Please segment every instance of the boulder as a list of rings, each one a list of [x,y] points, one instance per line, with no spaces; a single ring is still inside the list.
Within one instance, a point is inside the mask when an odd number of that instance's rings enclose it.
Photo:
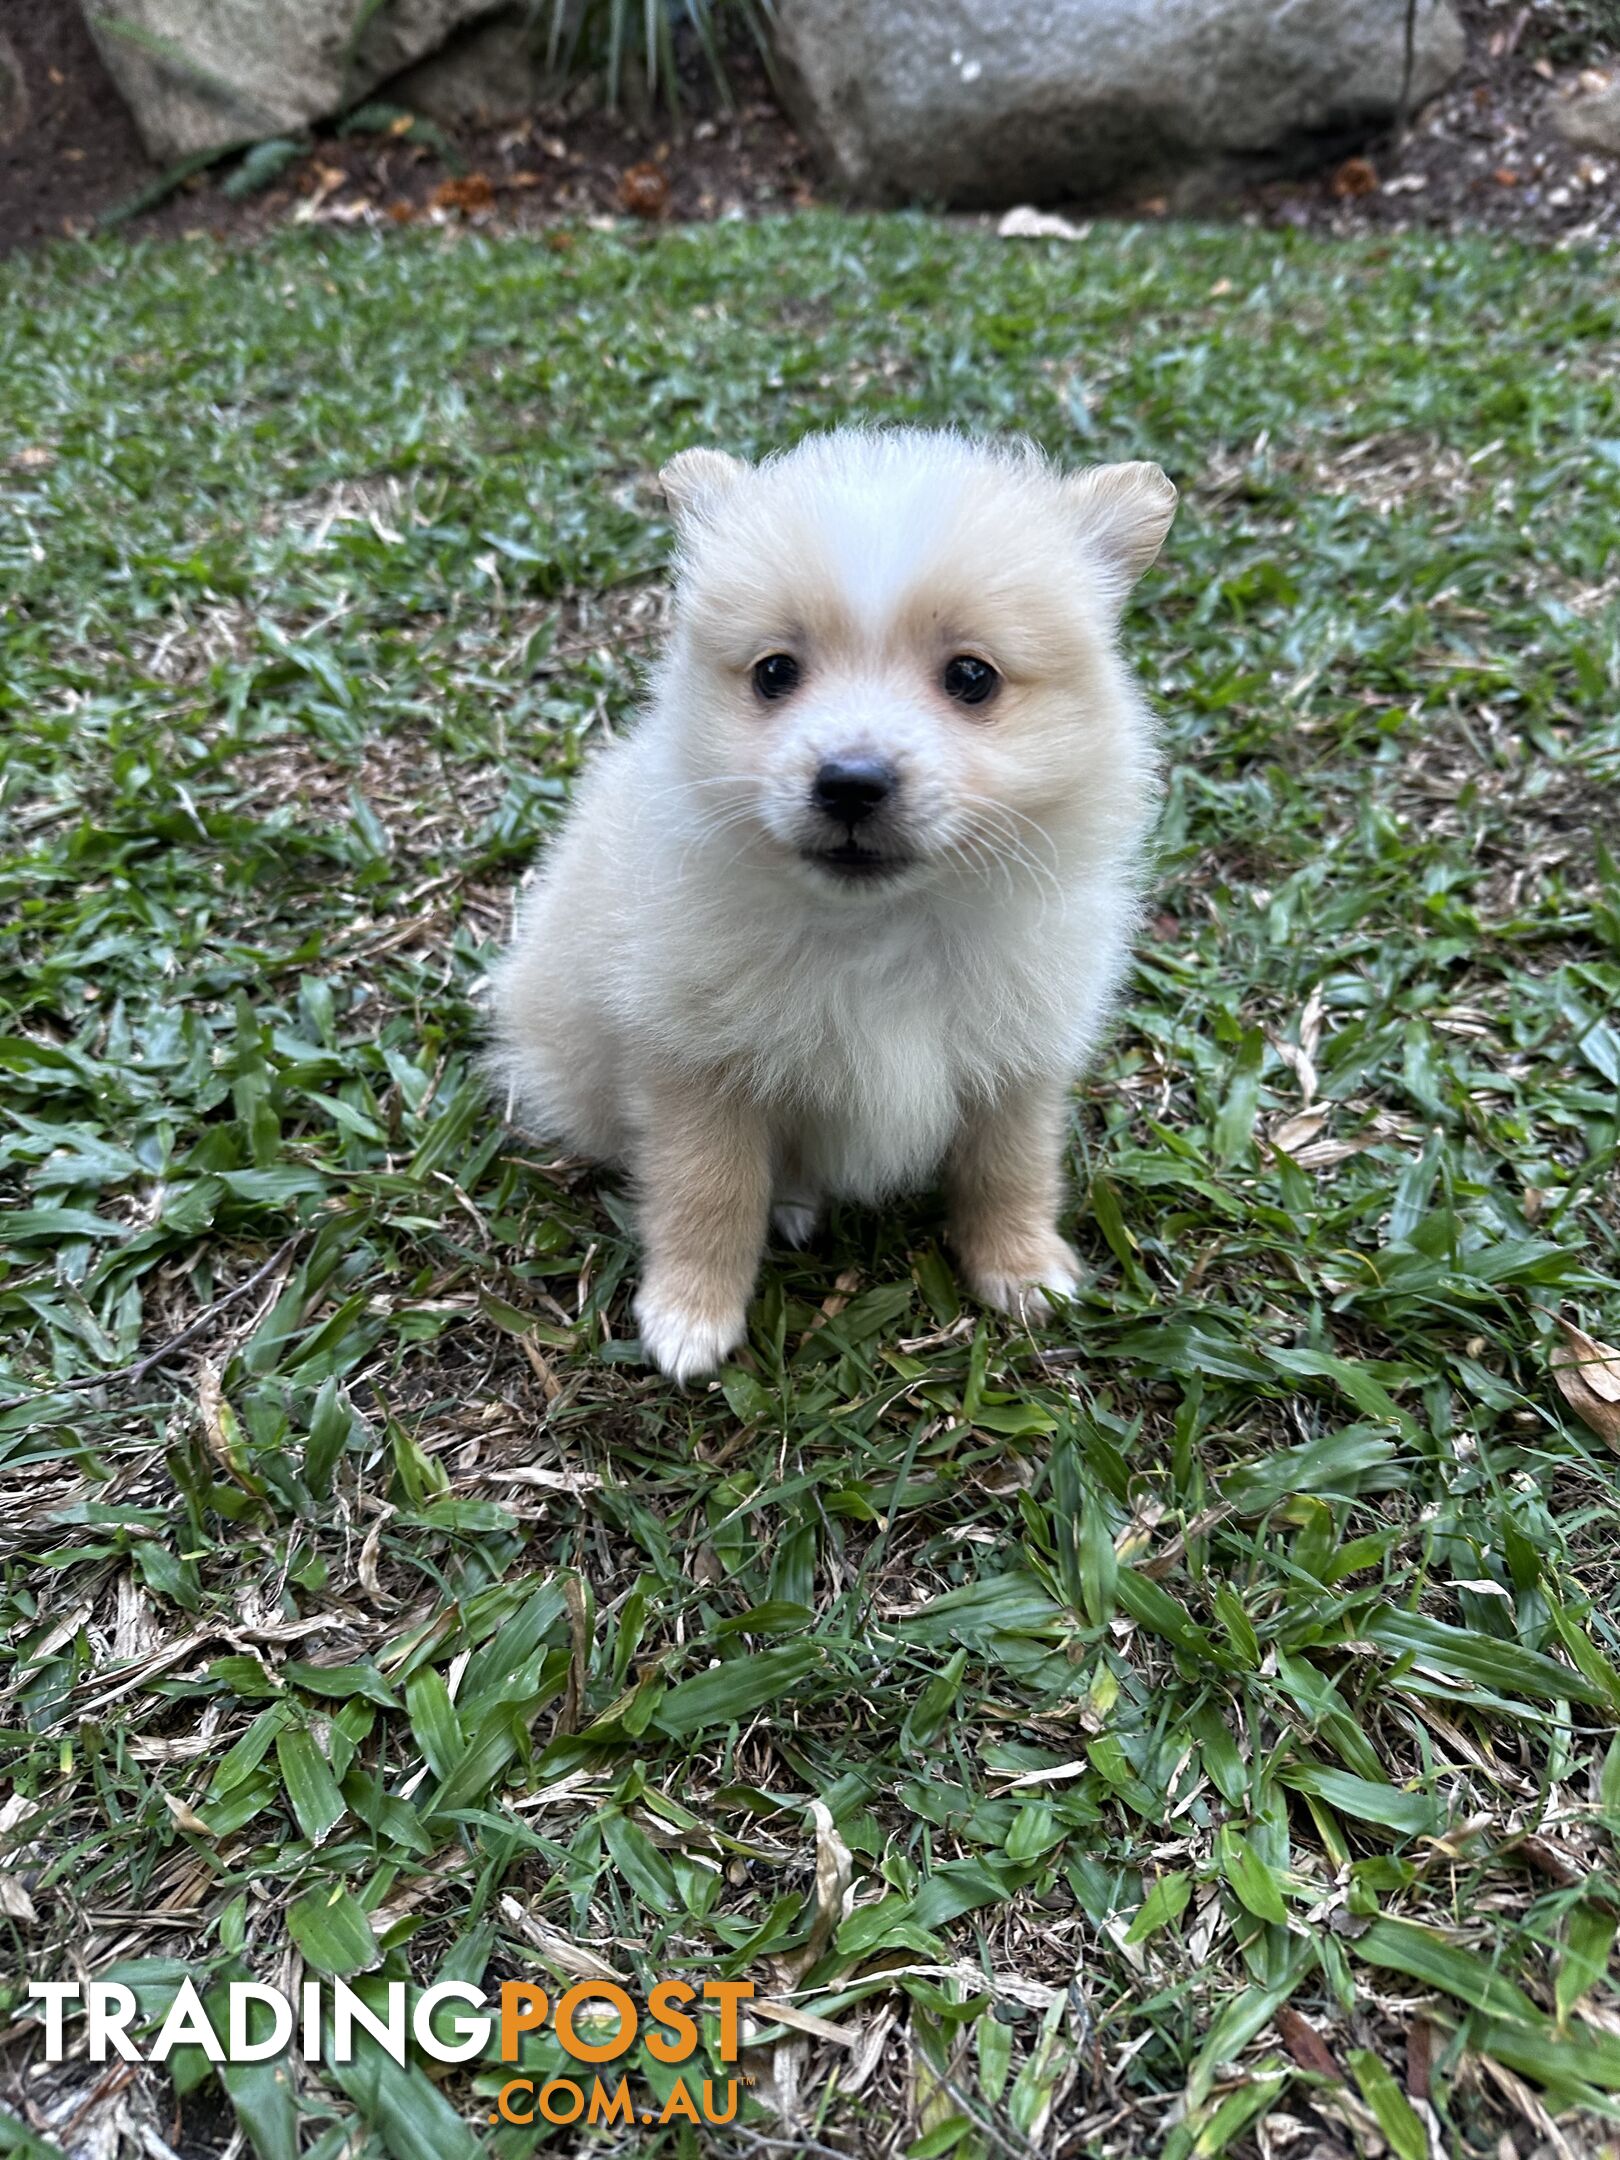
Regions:
[[[533,21],[526,0],[501,6],[390,83],[388,93],[392,100],[449,128],[532,112],[557,91],[558,85],[546,71],[544,26]]]
[[[1573,146],[1610,155],[1620,155],[1620,76],[1603,88],[1586,92],[1554,110],[1553,121],[1558,133]]]
[[[790,105],[833,177],[851,194],[868,200],[994,206],[1020,201],[1087,201],[1192,178],[1207,187],[1279,168],[1389,122],[1400,106],[1404,76],[1407,0],[796,0],[777,11],[778,36]],[[1417,0],[1410,100],[1415,106],[1444,85],[1465,58],[1465,36],[1448,0]]]
[[[497,0],[310,0],[81,0],[83,12],[109,71],[129,105],[148,152],[161,162],[294,130],[335,113],[442,45],[453,32],[493,11]]]

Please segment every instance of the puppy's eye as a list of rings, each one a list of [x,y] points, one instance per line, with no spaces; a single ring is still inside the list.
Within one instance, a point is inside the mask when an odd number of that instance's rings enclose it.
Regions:
[[[767,701],[773,701],[789,695],[799,684],[801,677],[800,664],[791,654],[779,652],[767,655],[754,664],[752,671],[753,686],[758,696]]]
[[[979,657],[960,653],[946,663],[941,680],[946,695],[961,703],[973,706],[984,704],[1000,686],[1001,679],[995,668]]]

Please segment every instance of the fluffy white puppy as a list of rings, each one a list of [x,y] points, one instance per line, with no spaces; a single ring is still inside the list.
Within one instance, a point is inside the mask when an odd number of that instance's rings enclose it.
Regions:
[[[1042,1289],[1073,1291],[1078,1261],[1058,1231],[1068,1088],[1099,1040],[1128,953],[1156,787],[1155,729],[1115,640],[1127,592],[1157,555],[1175,512],[1176,490],[1156,465],[1133,462],[1063,476],[1029,446],[986,446],[946,433],[838,431],[753,467],[711,450],[684,452],[662,474],[680,540],[672,636],[639,725],[592,763],[494,978],[498,1073],[536,1133],[631,1172],[639,1188],[644,1261],[636,1312],[645,1355],[677,1381],[710,1370],[739,1343],[769,1224],[801,1243],[829,1195],[872,1200],[944,1175],[952,1243],[968,1287],[993,1307],[1040,1315]]]

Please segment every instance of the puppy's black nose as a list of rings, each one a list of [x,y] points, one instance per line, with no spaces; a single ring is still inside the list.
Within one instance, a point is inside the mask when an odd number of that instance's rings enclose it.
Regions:
[[[873,756],[823,761],[816,773],[811,792],[815,808],[840,823],[852,827],[874,814],[894,791],[898,778],[892,765]]]

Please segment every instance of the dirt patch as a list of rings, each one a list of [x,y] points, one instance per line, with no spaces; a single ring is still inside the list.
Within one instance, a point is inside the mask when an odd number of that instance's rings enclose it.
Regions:
[[[0,74],[13,73],[18,89],[0,97],[0,251],[75,233],[106,208],[129,197],[153,175],[130,115],[100,60],[75,0],[7,0],[0,32]]]
[[[194,176],[126,220],[124,229],[145,236],[199,232],[250,238],[285,222],[400,225],[421,221],[521,229],[598,216],[636,215],[658,222],[744,216],[810,201],[811,169],[804,149],[770,92],[762,70],[743,56],[733,66],[737,110],[723,111],[701,77],[688,86],[685,124],[642,123],[605,111],[547,111],[455,133],[326,130],[265,188],[235,200],[221,188],[238,161]],[[88,234],[162,181],[85,28],[77,0],[9,0],[0,41],[0,251]]]
[[[314,223],[401,226],[422,222],[517,230],[555,227],[561,221],[632,216],[650,222],[735,218],[801,206],[813,200],[808,155],[777,106],[758,83],[736,112],[693,116],[681,130],[641,125],[615,114],[540,112],[497,126],[460,130],[447,152],[405,133],[327,134],[274,185],[243,203],[230,203],[207,181],[186,190],[159,215],[168,226],[217,232],[262,230],[288,220]]]

